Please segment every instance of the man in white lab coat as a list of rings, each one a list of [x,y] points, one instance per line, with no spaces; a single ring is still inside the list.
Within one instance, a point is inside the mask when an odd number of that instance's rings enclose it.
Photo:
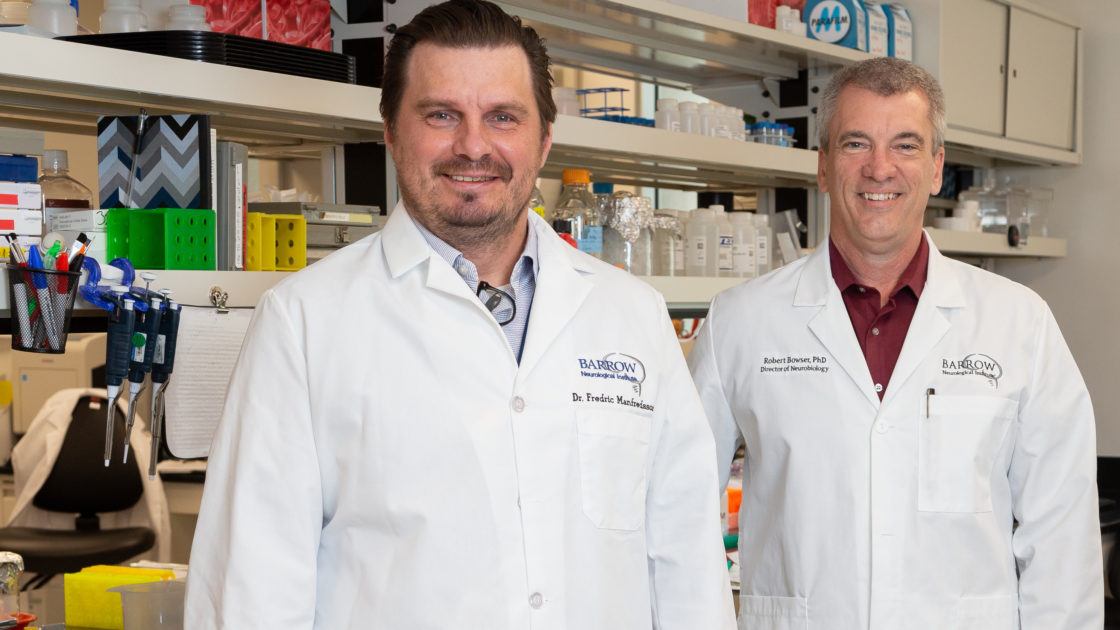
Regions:
[[[397,31],[387,54],[381,108],[403,198],[380,233],[344,249],[277,285],[262,298],[242,350],[211,455],[190,565],[186,625],[197,629],[526,630],[685,630],[734,628],[732,603],[720,532],[714,443],[661,297],[643,283],[570,247],[527,208],[535,178],[548,153],[555,114],[547,56],[538,35],[486,1],[457,0],[427,9]]]
[[[715,435],[724,485],[736,447],[746,445],[740,543],[742,571],[741,627],[753,630],[943,629],[962,630],[1083,630],[1103,627],[1103,591],[1095,468],[1094,417],[1086,387],[1047,305],[1026,287],[941,255],[921,229],[928,197],[941,187],[945,102],[936,80],[916,65],[893,59],[875,59],[839,70],[821,97],[818,187],[830,197],[830,238],[809,257],[717,296],[689,361]]]

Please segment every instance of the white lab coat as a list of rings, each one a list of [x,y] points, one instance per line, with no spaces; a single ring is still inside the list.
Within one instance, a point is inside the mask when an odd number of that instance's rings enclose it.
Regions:
[[[186,625],[193,628],[408,630],[685,630],[734,628],[732,604],[720,534],[714,444],[660,295],[628,275],[572,249],[532,212],[530,228],[537,231],[540,269],[520,366],[495,320],[446,261],[433,252],[400,205],[383,230],[286,279],[262,297],[235,369],[222,419],[213,443],[188,580]],[[617,377],[634,374],[640,384]]]
[[[77,401],[84,396],[97,396],[106,399],[106,390],[94,388],[73,388],[58,391],[48,399],[32,421],[27,432],[14,447],[12,457],[16,502],[7,525],[11,526],[74,530],[74,514],[47,511],[34,506],[32,501],[47,479],[56,461],[72,419],[72,412]],[[141,501],[133,507],[125,510],[98,514],[101,528],[147,527],[153,529],[157,536],[154,549],[138,557],[169,563],[171,554],[171,533],[169,508],[160,478],[149,480],[146,472],[151,438],[143,419],[138,417],[130,441],[132,454],[140,468],[143,491]],[[127,410],[126,402],[122,400],[117,403],[123,414]],[[96,429],[104,432],[104,424],[100,424]],[[96,455],[99,462],[103,454],[99,450]]]
[[[1103,591],[1095,468],[1095,425],[1084,382],[1046,304],[1033,292],[1006,279],[942,256],[931,242],[927,282],[881,404],[840,294],[831,275],[827,244],[807,258],[717,296],[689,360],[717,441],[723,484],[737,443],[746,443],[740,546],[742,568],[741,627],[753,630],[940,629],[965,630],[1085,630],[1103,625]]]

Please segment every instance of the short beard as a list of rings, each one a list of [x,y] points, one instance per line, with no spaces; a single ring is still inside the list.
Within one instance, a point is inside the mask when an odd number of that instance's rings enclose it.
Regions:
[[[531,182],[533,178],[526,175],[522,176],[526,190],[520,194],[513,190],[520,182],[512,181],[512,170],[508,165],[496,163],[488,158],[476,163],[456,158],[433,166],[431,176],[435,181],[445,173],[487,173],[511,182],[511,191],[517,196],[499,201],[501,208],[488,208],[486,212],[477,212],[478,195],[471,193],[460,194],[460,203],[454,207],[441,207],[425,201],[437,197],[435,182],[430,190],[419,191],[418,196],[398,177],[398,183],[402,198],[412,217],[442,240],[462,252],[484,251],[498,246],[513,234],[523,213],[527,211],[528,203],[532,193]]]

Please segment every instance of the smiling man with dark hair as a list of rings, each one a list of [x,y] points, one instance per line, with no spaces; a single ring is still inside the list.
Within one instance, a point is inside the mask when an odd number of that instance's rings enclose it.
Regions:
[[[720,531],[714,443],[661,297],[644,283],[569,246],[527,207],[535,179],[549,152],[555,115],[546,53],[537,34],[487,1],[457,0],[426,9],[397,32],[388,49],[382,107],[402,198],[383,230],[291,276],[262,297],[235,371],[209,464],[188,579],[186,624],[193,629],[544,630],[730,630],[735,625]]]

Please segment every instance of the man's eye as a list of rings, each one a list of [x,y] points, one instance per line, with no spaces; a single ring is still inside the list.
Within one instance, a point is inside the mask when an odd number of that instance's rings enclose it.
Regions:
[[[866,143],[859,141],[846,141],[842,146],[846,149],[853,150],[857,150],[865,148],[867,146]]]
[[[427,119],[434,122],[448,122],[454,120],[453,116],[449,112],[438,111],[436,112],[432,112],[427,115]]]
[[[510,124],[516,122],[515,118],[509,114],[503,113],[497,113],[492,116],[492,120],[497,123],[502,124]]]
[[[908,143],[904,144],[897,145],[897,148],[901,151],[908,153],[916,152],[920,147],[916,144],[912,144]]]

